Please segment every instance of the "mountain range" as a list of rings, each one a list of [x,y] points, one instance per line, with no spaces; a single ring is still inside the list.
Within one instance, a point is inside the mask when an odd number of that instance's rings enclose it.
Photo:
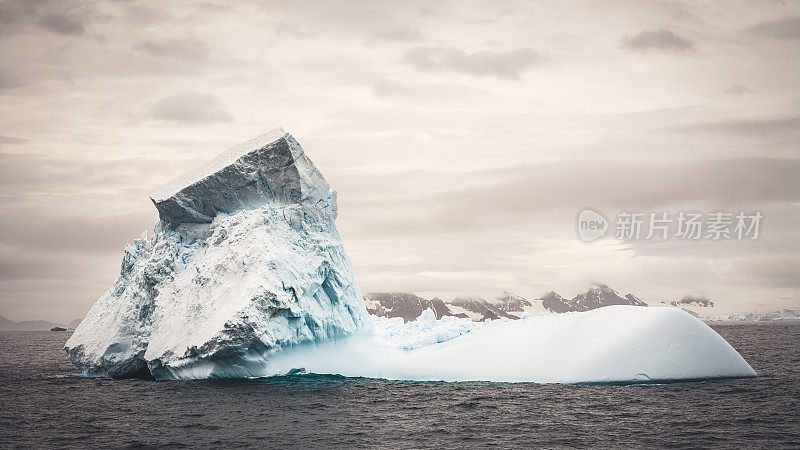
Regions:
[[[703,296],[690,295],[686,295],[681,299],[677,301],[669,301],[671,302],[663,301],[660,303],[665,304],[677,307],[687,306],[700,307],[704,308],[709,307],[713,308],[715,304],[707,298]]]
[[[368,312],[376,316],[391,318],[400,317],[406,322],[416,320],[426,309],[432,309],[437,319],[447,316],[466,318],[476,321],[494,320],[499,318],[518,319],[525,315],[534,315],[586,311],[607,306],[616,305],[649,306],[644,301],[629,293],[623,296],[605,284],[596,283],[585,292],[577,295],[571,299],[567,299],[555,292],[551,291],[532,301],[508,291],[491,300],[473,296],[457,297],[449,301],[445,301],[438,297],[428,299],[409,292],[398,292],[368,293],[363,296]],[[63,324],[41,320],[14,322],[0,315],[0,331],[45,331],[55,327],[74,329],[82,319],[76,319],[67,324]],[[762,321],[799,318],[800,313],[788,310],[770,313],[741,315],[707,315],[707,320],[716,321]],[[716,303],[703,296],[688,295],[676,301],[660,301],[661,304],[680,308],[700,318],[700,315],[688,308],[714,308]]]
[[[368,312],[373,315],[392,318],[397,317],[403,318],[405,322],[412,321],[421,315],[424,310],[431,309],[438,319],[447,316],[467,317],[463,315],[454,314],[452,310],[442,300],[437,297],[429,300],[411,293],[399,292],[391,292],[389,293],[369,293],[363,296]]]
[[[606,285],[601,283],[596,283],[585,293],[578,294],[570,300],[565,299],[555,292],[549,292],[540,299],[543,303],[543,307],[549,311],[558,313],[587,311],[605,306],[618,305],[647,306],[647,304],[632,294],[629,293],[622,297],[618,292]]]
[[[505,292],[496,298],[489,300],[479,297],[457,297],[447,302],[437,297],[429,300],[411,293],[398,292],[382,293],[369,293],[363,296],[368,310],[373,315],[392,318],[399,317],[406,321],[415,320],[425,309],[432,309],[438,318],[449,316],[468,318],[475,321],[495,320],[499,318],[518,319],[525,315],[537,315],[545,313],[558,313],[584,311],[612,305],[620,305],[647,306],[647,304],[632,294],[622,295],[606,285],[598,283],[592,286],[587,292],[579,294],[568,300],[554,292],[549,292],[542,297],[534,300],[528,300],[514,293]]]
[[[55,327],[59,327],[69,329],[74,329],[81,321],[81,319],[75,319],[67,324],[58,323],[42,320],[34,320],[14,322],[0,315],[0,331],[48,331]]]

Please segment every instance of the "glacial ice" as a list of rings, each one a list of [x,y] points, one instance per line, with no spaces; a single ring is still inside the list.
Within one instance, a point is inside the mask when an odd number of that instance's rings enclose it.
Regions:
[[[413,322],[369,316],[335,225],[337,213],[336,195],[294,138],[279,128],[227,151],[209,163],[157,189],[151,196],[160,216],[152,234],[145,233],[124,251],[120,273],[114,285],[97,301],[64,346],[70,359],[86,376],[139,377],[162,379],[244,378],[303,372],[403,380],[490,381],[560,383],[652,381],[756,376],[754,371],[722,337],[696,318],[678,309],[612,306],[589,311],[478,323],[448,316],[438,320],[430,309]]]
[[[372,336],[356,336],[336,342],[312,346],[300,346],[274,355],[262,375],[284,374],[293,371],[350,376],[423,381],[473,381],[563,383],[619,383],[750,377],[756,376],[755,371],[721,336],[697,318],[675,308],[643,308],[632,306],[610,306],[590,311],[527,317],[520,320],[498,320],[482,323],[451,317],[436,321],[430,311],[413,322],[402,324],[401,320],[377,318]]]
[[[214,367],[205,376],[224,377],[250,377],[261,365],[261,359],[283,346],[339,338],[371,326],[359,289],[335,225],[337,212],[336,195],[293,137],[279,129],[226,151],[212,162],[157,189],[151,197],[161,217],[152,235],[145,234],[125,249],[120,274],[113,286],[98,300],[64,346],[72,362],[88,376],[176,378],[199,367]]]

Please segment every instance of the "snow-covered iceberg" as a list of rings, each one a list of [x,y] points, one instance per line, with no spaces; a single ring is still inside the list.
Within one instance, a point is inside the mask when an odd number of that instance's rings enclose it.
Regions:
[[[150,237],[146,233],[125,249],[120,275],[113,286],[98,300],[65,345],[71,361],[88,376],[186,378],[200,365],[204,376],[247,377],[258,373],[269,353],[288,345],[341,338],[371,325],[349,262],[335,226],[337,211],[336,194],[291,135],[279,128],[231,149],[209,163],[157,189],[151,197],[161,217]]]
[[[137,377],[172,379],[255,377],[303,372],[409,380],[545,382],[619,382],[756,376],[754,371],[723,338],[691,315],[673,308],[608,307],[586,312],[479,323],[446,315],[439,321],[431,310],[414,320],[370,318],[335,226],[337,212],[336,195],[294,138],[279,128],[265,135],[232,148],[209,163],[157,189],[151,196],[160,216],[152,235],[145,234],[125,249],[120,273],[114,285],[97,301],[65,345],[69,358],[88,376]]]
[[[415,321],[403,324],[402,319],[374,318],[376,327],[371,337],[356,336],[339,342],[312,346],[301,346],[275,355],[264,371],[264,375],[282,374],[290,371],[418,381],[482,381],[555,383],[620,383],[751,377],[757,376],[755,371],[720,335],[692,315],[676,308],[644,308],[632,306],[609,306],[591,311],[528,317],[521,320],[497,320],[483,323],[452,317],[437,320],[430,309]]]

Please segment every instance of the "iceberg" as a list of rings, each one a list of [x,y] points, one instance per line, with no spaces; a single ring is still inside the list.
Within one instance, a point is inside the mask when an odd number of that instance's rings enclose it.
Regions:
[[[150,196],[160,216],[151,234],[145,233],[124,249],[120,273],[113,286],[95,303],[64,346],[70,360],[87,376],[168,379],[248,378],[299,373],[310,373],[406,380],[534,382],[547,383],[636,382],[756,376],[752,368],[722,337],[696,318],[678,309],[611,306],[584,312],[478,322],[427,309],[410,322],[404,317],[382,318],[369,315],[335,224],[337,217],[336,191],[328,184],[295,139],[280,128],[228,150],[210,162],[156,189]]]
[[[160,216],[152,235],[144,234],[125,249],[120,273],[114,285],[97,301],[64,346],[70,358],[87,376],[177,378],[190,377],[201,365],[204,377],[250,377],[272,351],[287,345],[340,338],[371,326],[359,289],[335,225],[337,213],[336,194],[293,137],[280,128],[228,150],[209,163],[156,189],[151,196]]]
[[[402,323],[402,319],[377,318],[372,337],[353,337],[340,342],[313,346],[303,346],[275,355],[264,375],[298,372],[419,381],[471,381],[561,383],[635,383],[755,377],[756,373],[735,349],[710,327],[690,314],[675,308],[644,308],[633,306],[609,306],[589,311],[481,322],[451,317],[436,320],[430,309],[414,322]]]

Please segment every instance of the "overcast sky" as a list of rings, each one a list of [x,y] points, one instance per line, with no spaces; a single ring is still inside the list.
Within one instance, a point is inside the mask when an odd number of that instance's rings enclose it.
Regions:
[[[450,1],[356,2],[289,1],[220,3],[119,1],[97,2],[0,0],[0,314],[13,319],[68,320],[82,316],[115,279],[125,244],[153,225],[157,215],[148,197],[149,190],[231,146],[281,125],[295,136],[340,195],[339,227],[363,291],[412,291],[421,295],[496,294],[507,289],[532,298],[552,289],[570,298],[596,280],[651,301],[673,300],[691,292],[707,295],[725,311],[764,311],[800,306],[800,5],[797,1],[599,2]],[[619,211],[762,211],[765,218],[757,241],[580,242],[575,233],[575,216],[587,205],[613,217]]]

